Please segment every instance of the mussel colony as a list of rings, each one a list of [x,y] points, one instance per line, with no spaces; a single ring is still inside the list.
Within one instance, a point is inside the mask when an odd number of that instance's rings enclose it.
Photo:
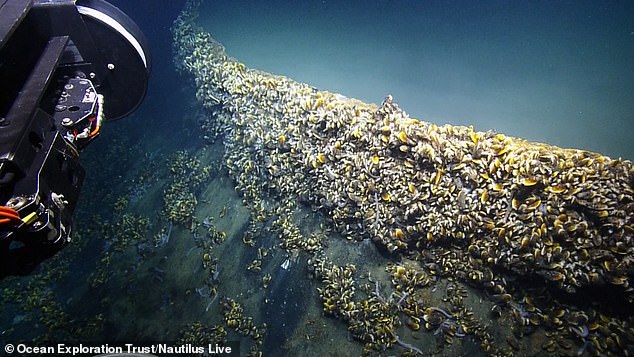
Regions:
[[[207,140],[221,139],[224,143],[226,165],[252,214],[252,223],[243,240],[247,245],[257,238],[258,225],[268,221],[290,256],[308,252],[312,272],[324,284],[319,290],[324,313],[344,320],[352,336],[364,343],[368,354],[399,344],[412,354],[427,354],[399,338],[398,329],[404,325],[415,331],[423,326],[451,343],[452,338],[472,337],[483,351],[494,355],[512,354],[523,348],[519,340],[541,330],[544,353],[574,354],[630,354],[634,352],[634,324],[630,311],[634,297],[634,221],[634,169],[631,162],[581,150],[563,149],[491,132],[475,131],[473,127],[438,125],[411,118],[388,96],[379,107],[250,68],[226,55],[224,47],[195,24],[197,5],[190,2],[173,26],[176,67],[194,78],[197,97],[210,115],[201,127]],[[306,235],[293,217],[299,204],[306,204],[324,215],[333,231],[356,244],[372,239],[392,262],[385,265],[393,289],[391,295],[371,276],[363,277],[352,264],[336,264],[324,255],[319,233]],[[472,287],[493,306],[490,311],[511,320],[512,334],[502,344],[462,301],[469,294],[463,286]],[[440,279],[446,280],[446,309],[430,305],[429,291]]]

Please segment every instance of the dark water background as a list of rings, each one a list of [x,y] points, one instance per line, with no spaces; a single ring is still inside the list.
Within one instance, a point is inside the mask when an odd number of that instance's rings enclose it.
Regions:
[[[379,104],[388,93],[413,117],[441,124],[474,125],[477,130],[494,130],[515,136],[565,147],[581,148],[600,152],[613,157],[634,158],[634,147],[631,143],[634,123],[634,1],[526,1],[300,1],[205,1],[199,22],[227,48],[228,54],[252,67],[279,74],[328,90]],[[168,120],[182,98],[174,97],[174,101],[164,100],[178,92],[179,79],[172,70],[169,25],[181,7],[182,1],[127,1],[112,1],[136,20],[148,38],[153,51],[154,64],[153,77],[145,106],[151,112],[162,113],[151,121]]]

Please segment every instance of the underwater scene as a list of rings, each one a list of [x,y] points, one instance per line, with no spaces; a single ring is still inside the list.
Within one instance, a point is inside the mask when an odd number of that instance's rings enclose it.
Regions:
[[[634,2],[382,1],[120,1],[111,1],[139,24],[152,47],[153,69],[145,103],[128,118],[105,124],[100,138],[81,154],[87,175],[75,216],[71,244],[28,275],[0,280],[0,340],[4,343],[134,343],[202,346],[233,343],[239,356],[625,356],[634,354],[634,268],[634,80]]]

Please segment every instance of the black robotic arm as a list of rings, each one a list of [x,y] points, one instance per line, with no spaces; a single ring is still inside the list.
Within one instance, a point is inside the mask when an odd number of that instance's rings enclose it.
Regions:
[[[79,160],[79,151],[98,136],[104,121],[117,119],[128,115],[136,109],[145,96],[151,65],[148,49],[144,36],[132,20],[117,8],[102,0],[0,0],[0,277],[28,273],[42,261],[53,255],[70,241],[72,217],[85,174]]]

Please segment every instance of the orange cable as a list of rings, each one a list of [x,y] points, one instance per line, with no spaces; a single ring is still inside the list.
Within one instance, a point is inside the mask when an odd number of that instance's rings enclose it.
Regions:
[[[96,135],[100,130],[100,126],[96,126],[94,130],[89,134],[89,137],[92,137]]]
[[[16,221],[20,221],[22,220],[18,216],[7,214],[4,212],[0,212],[0,218],[4,218],[9,219]]]
[[[10,216],[14,217],[19,218],[19,214],[17,212],[13,211],[14,212],[8,211],[0,210],[0,215]]]
[[[8,212],[13,213],[17,215],[18,214],[17,211],[12,208],[5,206],[0,206],[0,211]]]

